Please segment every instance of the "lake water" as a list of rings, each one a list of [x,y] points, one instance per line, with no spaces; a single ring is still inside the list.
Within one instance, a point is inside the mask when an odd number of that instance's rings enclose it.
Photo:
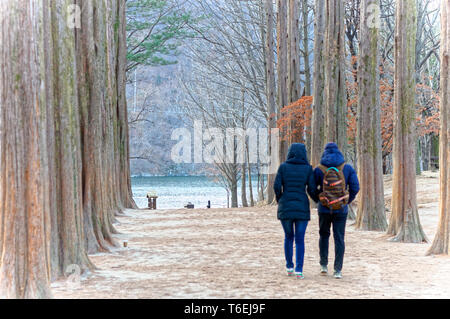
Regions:
[[[149,191],[154,191],[158,194],[157,205],[157,209],[176,209],[183,208],[189,202],[193,203],[196,208],[206,208],[209,199],[213,208],[220,208],[227,207],[227,192],[221,185],[213,180],[213,177],[199,176],[156,176],[154,177],[132,177],[132,187],[133,195],[137,205],[141,208],[148,208],[148,201],[146,196]],[[254,199],[257,201],[256,176],[252,178],[254,193]],[[240,184],[237,191],[239,191],[238,198],[239,205],[241,205]],[[249,197],[248,188],[247,189],[247,197]]]

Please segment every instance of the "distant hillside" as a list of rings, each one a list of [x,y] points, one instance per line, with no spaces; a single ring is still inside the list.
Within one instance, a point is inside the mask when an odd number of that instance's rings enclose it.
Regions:
[[[129,75],[129,82],[127,86],[127,96],[130,124],[131,171],[132,175],[183,175],[202,174],[206,172],[204,165],[184,164],[175,164],[170,158],[171,149],[177,142],[171,140],[172,131],[176,128],[189,126],[179,107],[184,99],[182,89],[179,82],[179,76],[189,68],[189,63],[187,59],[181,56],[177,58],[180,62],[174,65],[155,67],[140,67],[136,73],[136,99],[135,95],[135,73]],[[140,121],[135,121],[136,117]]]

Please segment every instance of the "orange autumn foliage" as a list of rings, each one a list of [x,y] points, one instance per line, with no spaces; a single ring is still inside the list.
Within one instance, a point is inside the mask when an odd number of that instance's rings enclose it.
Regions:
[[[282,139],[291,143],[299,142],[304,143],[305,138],[305,134],[311,134],[310,130],[311,126],[312,108],[311,108],[313,97],[311,96],[303,96],[298,100],[282,108],[281,113],[281,118],[277,121],[277,125],[280,130],[280,135]]]
[[[311,134],[311,125],[313,96],[304,96],[297,101],[285,106],[281,111],[281,117],[277,122],[282,139],[291,143],[296,142],[304,142],[307,134]],[[416,86],[417,105],[416,103],[417,125],[417,132],[418,136],[423,136],[427,134],[433,134],[438,135],[439,131],[439,94],[429,86],[419,82]],[[384,69],[380,67],[380,73],[381,75],[380,84],[381,127],[383,158],[392,152],[393,138],[393,114],[394,90],[392,82],[393,76],[393,68]],[[353,80],[357,77],[355,69],[348,78],[347,85],[347,105],[348,109],[347,118],[347,135],[349,144],[356,144],[358,89],[358,84]],[[429,80],[424,78],[422,82]]]

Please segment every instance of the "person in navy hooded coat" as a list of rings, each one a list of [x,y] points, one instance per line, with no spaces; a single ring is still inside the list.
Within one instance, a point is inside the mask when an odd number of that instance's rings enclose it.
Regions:
[[[334,276],[338,279],[342,278],[342,272],[345,249],[345,240],[344,242],[346,222],[348,213],[348,206],[355,198],[359,191],[359,183],[357,175],[353,167],[349,164],[345,164],[342,170],[344,175],[349,194],[348,204],[341,209],[332,211],[328,208],[324,206],[319,202],[318,205],[320,236],[319,244],[320,250],[320,262],[322,274],[327,274],[328,257],[330,230],[332,224],[333,226],[333,233],[335,244],[335,249]],[[335,143],[327,143],[320,163],[326,167],[334,167],[336,168],[345,163],[345,158]],[[315,180],[316,184],[319,188],[318,194],[322,193],[324,175],[321,169],[317,167],[314,171]]]
[[[293,252],[293,244],[295,239],[296,249],[296,258],[295,275],[300,279],[304,279],[303,272],[304,254],[305,252],[304,239],[307,226],[310,219],[310,202],[308,198],[307,193],[316,201],[318,200],[316,194],[316,186],[312,167],[308,162],[306,149],[304,144],[299,143],[295,143],[290,146],[286,162],[280,165],[274,183],[274,189],[278,206],[278,210],[277,214],[285,233],[285,239],[284,246],[287,272],[289,276],[294,275]]]

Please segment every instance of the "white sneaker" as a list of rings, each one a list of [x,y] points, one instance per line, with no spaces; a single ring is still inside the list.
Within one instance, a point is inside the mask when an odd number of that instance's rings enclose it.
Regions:
[[[304,277],[303,273],[297,272],[295,274],[297,279],[303,280],[304,278],[305,280],[305,275]]]
[[[288,270],[287,268],[287,275],[290,277],[294,276],[294,269],[293,268],[289,268]]]
[[[319,272],[323,275],[324,275],[328,274],[328,270],[327,266],[321,266],[321,271]]]
[[[342,277],[342,272],[340,271],[335,271],[334,274],[334,278],[337,279],[342,279],[343,275]]]

